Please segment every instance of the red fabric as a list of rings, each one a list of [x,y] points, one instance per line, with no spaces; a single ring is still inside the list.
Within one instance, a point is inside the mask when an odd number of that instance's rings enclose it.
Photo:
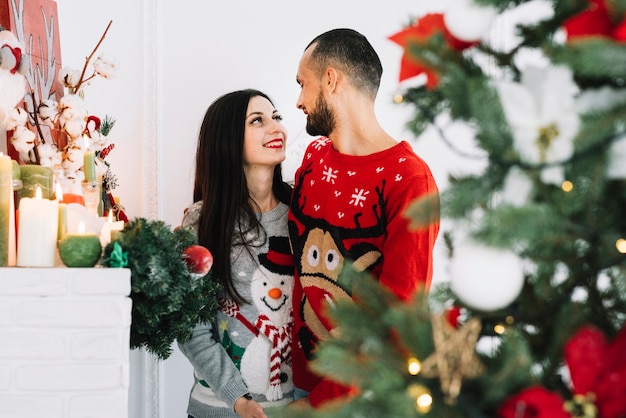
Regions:
[[[315,407],[335,398],[353,393],[349,388],[321,378],[308,368],[308,361],[314,358],[319,342],[330,337],[333,326],[327,314],[337,300],[352,300],[350,283],[345,283],[339,273],[347,260],[351,260],[363,269],[369,271],[402,300],[410,300],[420,288],[429,288],[432,277],[432,252],[439,229],[439,222],[418,231],[408,231],[409,221],[403,214],[407,206],[418,197],[439,193],[429,168],[411,149],[407,142],[403,142],[389,149],[369,156],[359,157],[340,154],[334,150],[328,138],[319,138],[311,143],[305,153],[302,166],[297,172],[289,219],[290,236],[297,270],[293,301],[294,305],[293,368],[295,386],[310,392],[309,400]]]
[[[400,82],[418,75],[424,73],[427,78],[426,87],[433,89],[438,85],[439,77],[437,73],[411,54],[411,48],[420,44],[425,44],[431,37],[437,33],[441,33],[444,37],[451,48],[458,51],[461,51],[477,43],[475,42],[465,42],[454,37],[445,26],[443,14],[439,13],[427,14],[416,20],[414,24],[389,37],[390,40],[396,43],[404,48],[404,53],[401,60],[401,67],[399,77]]]

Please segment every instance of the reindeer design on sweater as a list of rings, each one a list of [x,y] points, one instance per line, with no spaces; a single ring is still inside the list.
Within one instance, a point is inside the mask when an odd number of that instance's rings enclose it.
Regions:
[[[369,271],[382,261],[383,256],[377,247],[366,242],[360,242],[363,238],[384,236],[387,219],[385,191],[385,182],[376,188],[377,200],[371,208],[376,221],[373,225],[362,226],[360,220],[362,213],[355,214],[352,227],[341,227],[332,225],[324,219],[305,215],[302,209],[306,203],[306,197],[302,196],[301,189],[306,177],[311,171],[309,166],[302,171],[293,195],[291,209],[296,219],[307,220],[310,229],[301,231],[296,223],[290,221],[289,226],[292,245],[296,259],[302,291],[299,309],[297,314],[304,325],[298,329],[299,341],[307,358],[311,359],[319,341],[329,338],[335,327],[324,313],[328,308],[333,309],[338,301],[352,301],[352,292],[351,285],[346,279],[351,273],[343,267],[346,262],[351,262],[351,269],[357,272]]]

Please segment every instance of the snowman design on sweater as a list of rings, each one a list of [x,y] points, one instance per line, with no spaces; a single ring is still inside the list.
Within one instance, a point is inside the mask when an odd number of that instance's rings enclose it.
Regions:
[[[293,390],[291,363],[291,333],[293,325],[292,302],[294,264],[287,237],[271,236],[269,240],[269,251],[259,255],[259,266],[253,274],[251,282],[251,303],[258,309],[258,316],[252,324],[239,314],[237,306],[233,303],[222,307],[222,311],[238,319],[256,335],[246,347],[240,362],[240,370],[245,383],[251,393],[263,394],[268,401],[280,400],[284,394]]]

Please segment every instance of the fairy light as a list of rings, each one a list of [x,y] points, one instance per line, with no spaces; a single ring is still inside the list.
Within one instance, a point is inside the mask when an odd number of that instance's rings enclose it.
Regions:
[[[395,94],[393,98],[394,103],[398,104],[404,102],[404,98],[403,95],[399,94]]]
[[[626,254],[626,239],[622,238],[621,238],[616,241],[616,247],[619,253],[620,252],[622,254]]]
[[[500,324],[496,324],[494,327],[494,332],[497,334],[501,335],[505,333],[506,329],[504,325]]]
[[[408,373],[414,376],[420,373],[422,367],[421,363],[417,358],[413,357],[412,357],[407,360],[408,367]]]
[[[422,414],[426,414],[432,409],[433,399],[429,389],[423,385],[417,384],[411,384],[407,389],[407,393],[411,398],[415,399],[415,407],[416,411]]]
[[[566,180],[562,183],[561,187],[563,191],[568,192],[572,191],[574,187],[573,183],[570,181]]]

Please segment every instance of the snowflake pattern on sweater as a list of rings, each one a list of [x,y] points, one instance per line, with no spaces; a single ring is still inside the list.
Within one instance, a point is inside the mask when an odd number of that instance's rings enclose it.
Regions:
[[[428,288],[432,278],[432,252],[439,228],[438,222],[420,231],[409,231],[409,219],[404,216],[405,208],[417,198],[438,193],[436,184],[428,166],[413,151],[408,143],[403,141],[386,150],[366,156],[354,156],[338,153],[328,138],[322,137],[313,141],[306,150],[301,167],[297,170],[289,217],[289,230],[296,266],[296,281],[294,287],[294,326],[293,369],[295,386],[312,392],[309,398],[314,405],[346,392],[332,383],[327,384],[308,369],[307,362],[313,359],[318,343],[330,337],[335,327],[326,314],[339,300],[352,301],[352,285],[344,267],[348,261],[354,270],[369,272],[404,301],[412,298],[419,288]]]

